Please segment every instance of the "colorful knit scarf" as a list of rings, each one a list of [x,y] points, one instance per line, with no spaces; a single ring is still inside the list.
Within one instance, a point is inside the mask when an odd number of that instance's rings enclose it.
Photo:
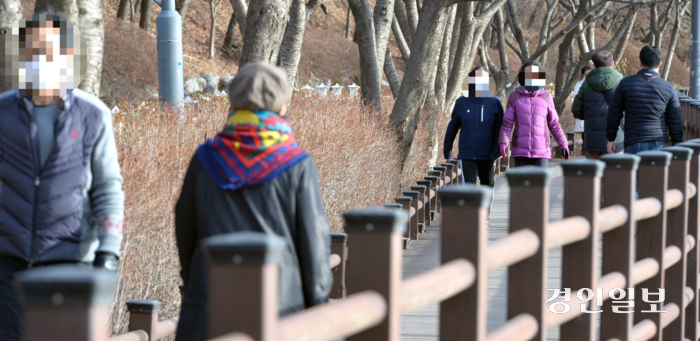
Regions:
[[[300,149],[292,134],[292,130],[286,121],[277,114],[269,111],[254,111],[244,109],[231,112],[223,131],[199,147],[198,154],[205,167],[222,189],[233,190],[265,183],[271,181],[308,156],[306,152]]]

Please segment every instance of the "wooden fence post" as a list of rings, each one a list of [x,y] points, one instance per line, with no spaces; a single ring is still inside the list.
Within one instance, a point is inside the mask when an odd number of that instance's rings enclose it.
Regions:
[[[446,176],[449,176],[449,181],[445,181],[450,185],[455,185],[456,183],[456,173],[454,164],[450,163],[444,163],[440,165],[446,168]]]
[[[414,209],[414,213],[412,217],[410,217],[409,232],[409,238],[412,240],[418,240],[418,236],[419,232],[418,228],[419,206],[418,204],[420,200],[419,201],[420,192],[416,191],[403,191],[404,196],[411,197],[412,199],[411,203],[411,207]]]
[[[446,184],[444,178],[444,176],[443,171],[435,169],[437,167],[433,167],[434,169],[435,170],[429,172],[431,176],[438,176],[437,189],[436,191],[444,187]],[[441,212],[441,205],[440,200],[438,195],[436,195],[435,211],[437,212]]]
[[[585,159],[576,159],[560,163],[564,176],[564,218],[580,216],[589,220],[591,231],[588,237],[580,241],[564,246],[562,250],[562,287],[577,290],[583,288],[589,288],[595,291],[597,280],[599,238],[597,225],[600,206],[600,180],[605,166],[604,162]],[[581,341],[595,340],[596,326],[596,319],[589,313],[585,313],[580,316],[562,325],[560,337],[562,340]],[[587,310],[601,310],[594,304],[596,300],[592,300]],[[572,309],[580,309],[579,306]]]
[[[49,340],[66,341],[102,341],[107,339],[110,325],[109,320],[110,306],[117,280],[116,273],[104,271],[95,271],[86,267],[72,264],[34,268],[20,273],[16,276],[19,291],[24,303],[24,340],[31,341]]]
[[[407,215],[404,211],[373,208],[369,208],[343,213],[346,224],[345,230],[349,235],[353,249],[353,259],[347,266],[348,274],[347,279],[348,295],[366,290],[374,290],[381,294],[387,300],[387,317],[383,322],[374,327],[347,338],[348,341],[398,341],[400,337],[400,291],[402,279],[402,256],[401,239],[406,225]]]
[[[506,173],[510,188],[510,221],[509,232],[512,233],[527,228],[532,230],[538,237],[540,241],[539,250],[535,255],[509,267],[508,274],[508,287],[507,318],[511,319],[522,313],[530,314],[537,320],[539,329],[537,335],[531,340],[540,341],[545,341],[547,332],[546,323],[544,319],[546,294],[546,275],[548,251],[545,241],[545,233],[549,218],[549,187],[551,179],[551,171],[546,168],[518,167]]]
[[[128,331],[140,330],[144,330],[148,336],[150,340],[156,340],[155,336],[157,335],[157,326],[159,319],[159,311],[161,306],[161,302],[152,300],[143,299],[141,300],[134,300],[126,302],[127,309],[129,312],[129,320]]]
[[[696,245],[687,256],[687,273],[690,274],[700,273],[700,264],[698,261],[700,258],[698,243],[700,221],[698,213],[700,210],[699,192],[700,178],[700,143],[694,142],[683,142],[675,146],[690,148],[694,151],[691,159],[689,181],[696,186],[696,195],[691,198],[688,203],[688,234],[696,240]],[[685,325],[685,337],[691,340],[698,340],[700,337],[700,331],[697,323],[692,323],[689,321],[699,321],[700,317],[698,313],[700,298],[697,294],[697,290],[700,285],[698,282],[698,276],[687,275],[686,284],[695,291],[696,297],[688,306],[685,310],[687,323]]]
[[[234,332],[246,333],[258,341],[271,341],[275,339],[276,328],[278,317],[278,284],[279,271],[278,262],[287,244],[281,237],[258,232],[238,232],[209,237],[201,241],[201,246],[206,256],[209,268],[208,313],[208,339]]]
[[[433,200],[431,196],[431,192],[433,193],[432,195],[435,196],[435,192],[431,189],[432,183],[430,180],[419,180],[416,184],[426,187],[425,192],[425,197],[424,201],[425,205],[424,212],[425,218],[424,223],[427,227],[431,225],[432,217],[431,213],[432,211],[432,202]]]
[[[345,275],[346,271],[346,263],[348,255],[347,241],[348,237],[346,233],[331,233],[331,253],[340,255],[341,260],[340,264],[333,270],[333,284],[329,298],[334,299],[342,299],[346,297]]]
[[[638,184],[638,193],[640,199],[651,197],[658,199],[661,204],[661,210],[659,214],[653,217],[637,222],[636,259],[640,260],[649,257],[657,261],[661,268],[657,274],[649,279],[635,286],[635,309],[634,316],[635,324],[647,318],[657,325],[655,336],[649,340],[662,341],[661,313],[641,313],[642,310],[648,310],[652,307],[641,300],[643,287],[653,291],[664,287],[665,272],[663,268],[666,243],[666,226],[667,218],[665,201],[668,179],[668,168],[672,156],[669,152],[655,151],[647,151],[636,154],[641,157]],[[659,310],[663,310],[663,304],[660,304]]]
[[[621,205],[627,210],[628,216],[627,221],[619,227],[603,234],[602,275],[614,272],[619,272],[628,280],[627,286],[631,287],[629,281],[632,277],[633,266],[635,262],[634,253],[636,222],[634,215],[635,189],[640,157],[629,154],[608,154],[601,158],[606,164],[603,179],[603,200],[606,206]],[[600,340],[608,340],[613,339],[630,340],[633,323],[633,314],[617,313],[612,312],[612,300],[606,300],[603,304],[601,320],[600,335]]]
[[[454,160],[449,160],[448,162],[454,165],[453,171],[456,176],[456,179],[455,184],[462,184],[463,182],[462,176],[461,161],[458,159],[452,159]]]
[[[421,234],[425,233],[425,214],[426,210],[425,209],[427,205],[425,193],[427,188],[421,185],[415,185],[410,187],[411,190],[419,192],[417,203],[418,207],[417,216],[417,223],[418,233]]]
[[[476,278],[474,284],[466,290],[440,303],[440,340],[452,340],[485,341],[487,326],[487,288],[488,278],[487,255],[488,242],[487,211],[491,201],[492,192],[483,187],[471,184],[461,186],[449,186],[438,193],[444,205],[442,232],[442,251],[441,260],[442,264],[461,258],[467,259],[474,265],[476,272]]]
[[[425,176],[424,179],[430,181],[431,183],[430,188],[432,192],[431,193],[431,198],[430,209],[431,207],[430,218],[431,220],[435,220],[435,216],[437,208],[437,201],[438,199],[437,192],[439,188],[439,178],[438,176],[434,176],[430,175],[432,176]]]
[[[441,171],[441,180],[443,180],[443,186],[447,186],[450,185],[450,175],[447,169],[447,167],[443,166],[436,166],[432,168],[435,170]]]
[[[686,252],[688,201],[688,188],[690,165],[693,150],[688,148],[675,146],[661,149],[672,154],[672,159],[668,174],[668,189],[678,189],[683,195],[682,205],[667,211],[666,246],[675,245],[681,250],[681,260],[666,270],[664,287],[667,289],[666,302],[675,302],[680,308],[679,316],[664,329],[664,339],[671,340],[683,340],[685,332],[685,310],[683,304],[686,285],[687,256]],[[697,272],[693,274],[697,279]],[[694,323],[698,323],[697,319]]]
[[[402,205],[403,211],[404,209],[408,216],[410,214],[410,210],[412,206],[412,198],[410,197],[402,196],[395,199],[397,203]],[[404,242],[404,249],[409,249],[411,239],[410,234],[411,221],[410,217],[407,221],[407,224],[403,238]]]

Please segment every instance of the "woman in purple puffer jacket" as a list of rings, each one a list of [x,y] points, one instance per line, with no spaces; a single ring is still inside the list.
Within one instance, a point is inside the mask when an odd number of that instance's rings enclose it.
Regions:
[[[519,87],[509,96],[499,136],[500,153],[505,159],[505,148],[511,142],[511,156],[514,160],[515,167],[524,166],[534,166],[547,167],[548,161],[551,157],[550,131],[561,148],[564,159],[568,159],[569,154],[567,138],[562,129],[559,120],[553,101],[552,96],[545,87],[545,73],[540,63],[536,62],[527,62],[520,68],[519,81],[523,86]],[[512,142],[509,138],[513,129],[514,130]]]

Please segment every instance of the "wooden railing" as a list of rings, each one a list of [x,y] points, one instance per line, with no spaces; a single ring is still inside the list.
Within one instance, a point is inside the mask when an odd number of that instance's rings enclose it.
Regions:
[[[440,306],[440,339],[507,341],[544,340],[547,329],[559,327],[562,340],[698,340],[700,336],[697,293],[700,274],[698,247],[700,160],[700,141],[695,140],[654,152],[607,155],[600,161],[577,159],[561,163],[564,175],[563,220],[549,222],[549,189],[551,170],[540,168],[517,168],[506,173],[510,188],[509,235],[488,243],[487,212],[493,191],[476,185],[450,186],[461,182],[453,162],[436,167],[427,178],[386,209],[370,208],[344,213],[346,235],[333,235],[331,266],[336,268],[330,303],[280,318],[277,312],[277,258],[285,244],[277,237],[245,232],[213,237],[203,241],[209,264],[209,338],[215,340],[332,340],[345,337],[349,340],[377,341],[399,340],[400,316],[439,302]],[[26,301],[26,331],[28,340],[58,339],[68,320],[72,329],[71,340],[104,340],[111,289],[109,275],[75,268],[63,271],[47,268],[28,271],[19,279]],[[406,280],[402,279],[402,249],[413,240],[417,240],[440,212],[442,220],[441,267]],[[158,322],[158,303],[151,301],[129,302],[131,332],[111,338],[115,340],[154,340],[175,332],[177,318]],[[487,274],[508,267],[507,322],[487,334],[486,326]],[[571,288],[570,301],[545,302],[551,295],[546,286],[548,252],[555,247],[562,247],[562,288]],[[634,313],[614,313],[610,290],[633,288]],[[644,288],[657,293],[659,288],[665,289],[665,300],[657,307],[666,313],[641,313],[652,306],[642,300]],[[602,288],[602,308],[574,293],[583,288]],[[570,311],[560,314],[549,311],[551,303],[568,303]],[[582,306],[589,310],[603,310],[598,330],[595,315],[582,312]],[[602,264],[602,277],[597,276],[598,266]]]

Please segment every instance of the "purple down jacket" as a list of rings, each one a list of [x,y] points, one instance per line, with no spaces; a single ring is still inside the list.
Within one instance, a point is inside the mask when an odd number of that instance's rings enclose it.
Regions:
[[[511,130],[515,127],[511,148],[511,156],[516,157],[541,158],[551,159],[550,134],[550,129],[559,146],[568,148],[568,142],[559,122],[551,94],[544,88],[533,93],[520,86],[509,97],[499,137],[499,145],[507,145],[510,141]]]

